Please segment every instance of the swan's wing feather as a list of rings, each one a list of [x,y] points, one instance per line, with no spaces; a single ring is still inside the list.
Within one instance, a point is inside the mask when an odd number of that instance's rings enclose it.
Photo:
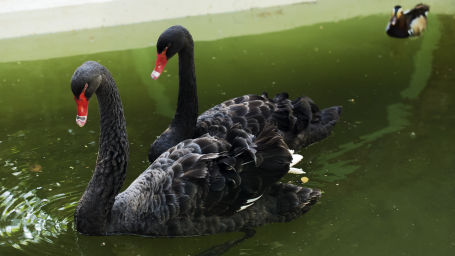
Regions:
[[[258,200],[265,190],[287,173],[292,157],[280,134],[276,131],[275,126],[271,125],[266,128],[256,137],[242,129],[240,125],[235,125],[229,129],[224,138],[215,137],[207,134],[195,139],[183,141],[163,154],[152,164],[151,168],[159,168],[172,178],[172,187],[170,191],[162,191],[167,194],[175,194],[180,204],[179,209],[183,210],[185,215],[202,214],[206,216],[217,215],[231,215],[254,204]]]
[[[229,216],[253,206],[262,199],[261,195],[268,192],[269,188],[288,172],[292,157],[280,134],[271,125],[255,137],[236,126],[228,131],[225,139],[207,135],[184,141],[166,151],[122,193],[116,197],[115,213],[121,214],[128,212],[128,217],[149,223],[163,223],[173,218],[188,217],[192,219],[201,216]],[[153,212],[154,222],[146,218],[145,212]]]
[[[232,166],[232,161],[225,166],[219,165],[225,177],[229,177],[229,180],[234,182],[226,184],[227,189],[223,190],[224,194],[218,196],[217,201],[210,206],[209,214],[226,215],[232,215],[239,211],[244,210],[253,205],[270,187],[270,186],[278,181],[288,172],[292,157],[285,143],[280,135],[273,126],[267,125],[254,141],[256,151],[255,156],[255,161],[244,162],[249,160],[247,159],[242,160],[239,164],[239,158],[234,158],[237,162],[234,169],[228,168]],[[223,163],[228,162],[224,159]]]
[[[212,135],[224,138],[227,134],[227,130],[234,125],[237,124],[243,129],[249,133],[256,135],[260,133],[264,127],[267,119],[270,117],[275,108],[275,106],[269,100],[262,96],[254,95],[247,95],[229,100],[217,105],[201,114],[198,119],[197,126],[197,134],[203,134],[208,132]]]
[[[266,94],[260,96],[256,95],[247,95],[226,101],[211,108],[199,116],[197,124],[196,134],[201,135],[207,133],[221,138],[225,138],[230,128],[238,124],[243,130],[253,135],[257,135],[263,130],[267,123],[271,122],[275,124],[278,128],[288,146],[293,149],[299,149],[310,144],[326,137],[330,134],[331,129],[339,119],[340,107],[334,107],[339,109],[336,115],[330,115],[333,119],[329,126],[321,120],[322,112],[314,102],[308,97],[299,97],[293,100],[290,100],[287,93],[281,93],[272,98],[268,98]],[[328,131],[315,133],[315,130]]]

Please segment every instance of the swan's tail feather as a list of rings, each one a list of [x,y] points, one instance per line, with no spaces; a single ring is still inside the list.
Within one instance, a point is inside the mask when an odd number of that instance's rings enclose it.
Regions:
[[[290,167],[292,168],[290,168],[288,173],[291,174],[295,174],[298,175],[307,173],[300,168]]]
[[[276,214],[279,219],[278,221],[289,221],[299,216],[307,211],[319,200],[321,196],[321,192],[320,190],[304,187],[297,186],[292,184],[281,183],[277,183],[271,187],[271,189],[268,195],[273,196],[276,200]]]
[[[299,118],[297,129],[297,135],[291,139],[289,146],[294,149],[299,149],[324,139],[330,135],[332,130],[340,118],[342,107],[340,106],[333,106],[320,111],[316,104],[309,98],[300,98],[293,102],[295,115]],[[307,119],[308,109],[305,105],[310,106],[311,113],[309,122]],[[306,104],[302,103],[306,101]]]
[[[303,156],[299,154],[294,154],[294,150],[289,150],[290,153],[292,157],[292,161],[290,165],[290,168],[288,172],[290,174],[305,174],[305,172],[300,168],[295,168],[294,166],[300,162],[303,158]]]
[[[289,148],[298,150],[306,146],[323,139],[329,135],[332,129],[340,117],[341,111],[341,107],[339,106],[330,107],[320,111],[317,105],[308,97],[299,97],[294,100],[290,100],[287,93],[281,93],[276,95],[273,99],[268,99],[275,104],[275,109],[272,115],[273,120],[282,134]],[[263,98],[268,95],[263,94]]]
[[[310,128],[308,136],[303,140],[303,147],[319,141],[329,136],[332,130],[338,121],[340,117],[342,110],[342,106],[332,106],[334,107],[325,108],[319,113],[320,117],[316,122],[310,124]]]
[[[292,157],[292,161],[290,165],[291,167],[294,166],[300,162],[303,158],[303,156],[299,154],[294,154],[294,150],[289,150],[290,154],[291,152]]]

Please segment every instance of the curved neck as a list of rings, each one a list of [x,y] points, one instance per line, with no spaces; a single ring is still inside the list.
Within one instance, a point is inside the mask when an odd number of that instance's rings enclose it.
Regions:
[[[111,209],[115,199],[121,188],[125,177],[127,167],[129,151],[129,145],[126,130],[126,123],[123,112],[123,108],[117,88],[113,79],[108,70],[104,69],[103,79],[100,86],[96,92],[98,100],[100,113],[100,134],[98,156],[94,173],[76,209],[75,218],[77,230],[82,233],[91,234],[104,234],[106,231],[106,225],[109,221]]]
[[[184,48],[178,53],[179,59],[179,89],[177,109],[173,120],[170,126],[176,129],[184,131],[191,137],[195,128],[198,114],[198,103],[196,82],[194,60],[194,47],[191,38]]]

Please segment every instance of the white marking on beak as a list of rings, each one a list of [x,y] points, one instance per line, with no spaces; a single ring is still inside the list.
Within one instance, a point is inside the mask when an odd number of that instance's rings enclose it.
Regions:
[[[151,74],[151,78],[155,80],[158,79],[161,74],[162,73],[157,72],[159,71],[153,70],[153,72]]]
[[[87,120],[87,116],[78,116],[77,114],[76,118],[76,122],[79,127],[83,127],[86,124]]]

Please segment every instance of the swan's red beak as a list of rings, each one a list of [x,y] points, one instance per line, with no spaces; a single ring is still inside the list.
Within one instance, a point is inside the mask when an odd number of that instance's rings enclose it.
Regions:
[[[167,46],[163,51],[162,53],[158,54],[157,53],[157,58],[155,67],[151,75],[152,79],[154,79],[154,80],[158,79],[161,74],[163,71],[168,60],[166,56]]]
[[[88,107],[88,101],[86,97],[85,96],[85,92],[88,86],[88,84],[85,84],[85,86],[82,92],[79,97],[79,99],[76,98],[76,95],[74,98],[77,105],[77,110],[76,123],[77,123],[79,127],[83,127],[87,121]]]

